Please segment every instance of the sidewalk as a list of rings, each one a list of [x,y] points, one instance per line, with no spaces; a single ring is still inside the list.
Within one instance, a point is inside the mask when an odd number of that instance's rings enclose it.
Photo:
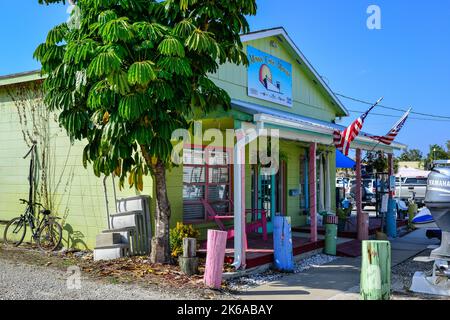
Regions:
[[[361,258],[340,258],[330,263],[325,265],[314,267],[301,273],[284,277],[281,279],[249,290],[240,294],[240,298],[246,300],[310,300],[359,299],[360,268],[361,262]],[[402,238],[395,239],[391,241],[392,249],[392,267],[405,261],[426,249],[430,245],[439,244],[438,240],[430,240],[425,237],[425,229],[419,229],[409,234]]]

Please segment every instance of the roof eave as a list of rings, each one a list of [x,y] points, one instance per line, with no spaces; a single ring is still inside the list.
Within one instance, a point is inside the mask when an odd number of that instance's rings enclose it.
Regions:
[[[14,85],[16,84],[42,80],[46,77],[41,76],[41,70],[32,70],[34,71],[30,71],[0,76],[0,87]]]

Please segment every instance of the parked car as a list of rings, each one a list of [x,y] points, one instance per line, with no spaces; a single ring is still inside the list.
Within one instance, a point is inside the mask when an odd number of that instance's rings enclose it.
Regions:
[[[401,200],[406,201],[413,196],[413,192],[415,195],[415,199],[417,203],[423,203],[425,199],[426,190],[427,186],[427,177],[409,177],[407,178],[396,178],[396,187],[395,194],[397,198]]]
[[[365,206],[375,206],[376,204],[376,194],[366,187],[362,187],[362,204],[363,210]],[[354,184],[349,193],[349,194],[352,199],[356,199],[356,187]]]
[[[371,193],[375,194],[376,192],[376,186],[375,179],[362,179],[362,185],[370,190]],[[349,184],[349,188],[347,192],[351,192],[350,190],[354,187],[356,183],[356,179],[352,179]]]
[[[349,179],[347,178],[336,178],[336,187],[339,188],[345,188],[347,187],[349,183]]]

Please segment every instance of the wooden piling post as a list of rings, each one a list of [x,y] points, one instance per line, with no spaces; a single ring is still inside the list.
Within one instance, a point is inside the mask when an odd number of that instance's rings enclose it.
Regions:
[[[190,276],[198,274],[198,257],[196,257],[197,243],[195,238],[183,238],[183,256],[179,257],[179,265],[182,272],[187,275]]]
[[[390,300],[391,280],[391,246],[389,241],[363,241],[362,246],[362,261],[361,270],[360,293],[363,300]]]
[[[205,272],[204,277],[204,281],[205,285],[212,288],[219,289],[221,286],[225,253],[227,238],[227,232],[223,231],[215,230],[208,230],[207,247],[207,254]]]
[[[280,271],[287,272],[293,272],[294,270],[293,250],[292,241],[292,235],[290,217],[280,216],[275,216],[273,224],[274,224],[273,236],[274,248],[274,260],[275,268]]]

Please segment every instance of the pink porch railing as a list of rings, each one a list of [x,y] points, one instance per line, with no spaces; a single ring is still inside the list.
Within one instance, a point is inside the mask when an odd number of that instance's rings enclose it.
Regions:
[[[267,220],[266,211],[261,209],[246,209],[246,215],[251,215],[251,221],[246,223],[246,232],[249,233],[253,232],[257,233],[261,230],[264,242],[268,240],[267,227]],[[208,220],[213,221],[218,225],[219,229],[228,233],[228,239],[234,238],[235,234],[234,225],[230,226],[225,225],[224,221],[229,221],[234,219],[234,215],[231,213],[222,213],[218,214],[214,208],[205,200],[203,200],[202,203],[206,211]]]

